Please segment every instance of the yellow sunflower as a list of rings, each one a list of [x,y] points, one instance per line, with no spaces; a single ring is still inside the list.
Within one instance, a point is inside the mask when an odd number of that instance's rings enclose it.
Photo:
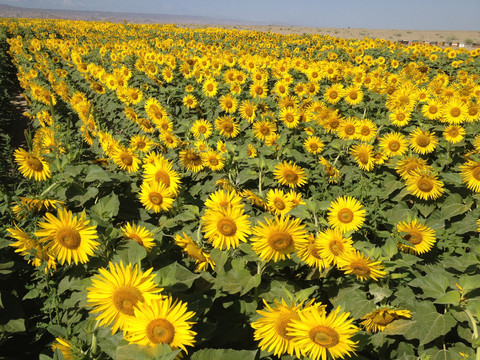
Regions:
[[[163,289],[157,287],[153,280],[156,276],[152,274],[153,268],[143,272],[137,268],[137,264],[132,270],[132,264],[129,264],[125,267],[122,262],[114,264],[110,261],[109,270],[102,268],[99,269],[99,275],[95,275],[92,279],[92,287],[87,288],[87,302],[92,308],[91,313],[99,313],[96,318],[100,321],[99,325],[103,325],[108,326],[113,323],[112,328],[112,334],[121,329],[134,318],[134,308],[144,301],[161,297],[160,293]]]
[[[209,168],[213,171],[217,171],[223,169],[225,165],[225,161],[223,153],[217,151],[212,149],[209,149],[201,154],[202,160],[205,166]]]
[[[195,312],[187,310],[187,304],[180,301],[175,301],[170,297],[164,298],[148,299],[144,302],[137,303],[137,305],[134,309],[134,317],[128,321],[123,329],[124,333],[124,337],[129,343],[152,346],[160,344],[167,344],[174,350],[179,348],[187,352],[186,346],[193,346],[195,342],[195,337],[196,333],[191,329],[194,323],[188,320],[195,316]]]
[[[344,99],[348,104],[353,106],[358,104],[362,102],[363,98],[363,93],[360,86],[356,85],[352,85],[344,89],[343,93]]]
[[[192,126],[191,131],[195,137],[196,138],[200,138],[202,135],[205,140],[211,136],[212,132],[212,127],[211,123],[204,119],[199,119],[201,120],[196,120]]]
[[[198,103],[198,102],[195,96],[191,94],[187,94],[183,99],[183,103],[187,108],[192,109],[196,107]]]
[[[340,171],[336,168],[331,164],[330,164],[323,156],[319,158],[319,161],[323,166],[329,178],[329,180],[328,178],[329,183],[335,183],[339,180],[340,176]]]
[[[235,121],[233,117],[227,116],[223,116],[218,118],[215,120],[215,126],[216,128],[222,136],[224,136],[228,138],[235,138],[240,132],[240,128],[239,124]]]
[[[459,124],[465,122],[467,119],[468,112],[468,108],[467,104],[459,99],[455,98],[450,100],[447,104],[444,105],[442,109],[441,114],[445,121],[451,124]]]
[[[198,153],[193,149],[185,149],[180,151],[179,156],[180,161],[182,165],[185,169],[189,171],[198,172],[203,169],[204,166],[202,158],[200,154]]]
[[[345,254],[337,260],[337,267],[341,270],[348,274],[354,274],[356,278],[362,281],[369,279],[372,279],[376,281],[387,274],[383,269],[384,268],[380,261],[375,262],[362,253],[355,250]]]
[[[375,164],[373,160],[373,146],[365,143],[360,143],[362,144],[357,144],[351,147],[350,152],[352,156],[357,163],[360,169],[367,171],[373,170]]]
[[[480,192],[480,162],[477,162],[470,160],[465,163],[465,164],[460,166],[462,181],[467,184],[467,188],[475,192]]]
[[[339,124],[336,130],[339,138],[345,140],[353,140],[357,138],[358,130],[358,122],[356,118],[348,117],[348,118],[340,120]]]
[[[244,100],[239,108],[240,115],[242,118],[251,122],[255,119],[257,107],[255,104],[250,101],[246,100]]]
[[[38,226],[40,229],[35,232],[35,236],[40,237],[39,241],[45,244],[48,251],[63,265],[65,261],[69,264],[73,261],[75,264],[88,262],[90,256],[92,256],[94,251],[100,244],[94,240],[98,238],[96,226],[88,226],[90,221],[85,219],[85,213],[82,213],[80,217],[73,216],[72,212],[65,209],[58,210],[57,217],[50,213],[45,214],[45,222],[39,221]]]
[[[410,133],[410,139],[412,150],[417,153],[421,154],[425,154],[430,153],[434,151],[438,143],[438,141],[434,133],[429,131],[425,131],[418,127]]]
[[[364,223],[366,211],[361,203],[353,197],[349,196],[337,197],[339,198],[332,202],[328,210],[328,222],[331,227],[338,230],[342,233],[345,233],[353,230],[354,231],[360,228]]]
[[[306,178],[305,170],[299,166],[292,162],[283,162],[276,165],[273,173],[275,178],[279,183],[283,185],[287,185],[292,188],[300,187],[307,183]]]
[[[328,265],[325,260],[320,254],[320,249],[318,240],[319,239],[312,235],[310,233],[305,240],[300,240],[295,244],[296,250],[298,257],[310,267],[314,267],[320,269],[325,269]]]
[[[130,144],[129,144],[131,149],[136,150],[142,151],[144,153],[148,153],[153,147],[157,145],[155,142],[145,135],[136,135],[130,138]]]
[[[427,102],[427,104],[422,105],[421,111],[424,117],[431,120],[436,120],[440,119],[441,115],[441,106],[439,102],[437,100],[431,99],[431,100]]]
[[[173,193],[162,183],[152,182],[143,182],[140,189],[139,197],[142,204],[147,210],[151,210],[156,213],[163,211],[167,211],[171,208],[174,201]]]
[[[233,190],[227,191],[223,190],[219,190],[209,195],[209,198],[205,202],[205,206],[210,209],[222,211],[229,207],[242,207],[243,209],[242,197],[237,194],[235,190],[231,189]]]
[[[277,131],[277,127],[275,123],[269,120],[264,120],[260,121],[257,121],[253,123],[253,128],[252,130],[255,137],[260,140],[266,140],[269,136],[273,134]]]
[[[130,173],[134,173],[138,171],[141,161],[136,153],[129,149],[125,148],[122,146],[116,146],[113,150],[111,155],[110,155],[115,164],[122,170],[126,170]]]
[[[120,227],[124,236],[128,239],[135,241],[140,245],[144,247],[148,252],[156,244],[153,237],[154,235],[144,227],[133,223],[127,223],[124,227]]]
[[[62,355],[65,360],[75,360],[76,356],[74,354],[71,343],[62,338],[55,338],[56,342],[52,344],[51,348],[54,353],[56,350],[60,351]]]
[[[303,145],[306,151],[312,154],[317,154],[321,153],[325,145],[318,136],[310,136],[305,140]]]
[[[344,92],[344,90],[343,85],[339,83],[335,83],[327,88],[324,93],[324,97],[323,95],[324,100],[331,104],[335,104],[339,102],[343,96]]]
[[[173,163],[167,159],[160,155],[154,157],[152,162],[147,163],[143,165],[144,169],[143,177],[144,181],[151,183],[157,183],[162,184],[170,191],[174,194],[178,194],[180,185],[180,177],[178,173],[173,170]]]
[[[356,342],[352,341],[351,339],[359,329],[352,324],[353,319],[348,319],[350,313],[340,312],[340,308],[337,308],[326,315],[322,308],[315,307],[311,307],[298,313],[298,319],[292,319],[287,327],[287,335],[293,338],[291,340],[295,348],[299,348],[301,353],[313,360],[327,360],[327,353],[334,359],[338,357],[343,358],[353,353],[356,347]]]
[[[204,82],[202,89],[204,94],[208,97],[214,97],[216,94],[218,90],[218,84],[215,80],[211,78],[207,78]]]
[[[29,179],[33,177],[36,181],[40,181],[45,180],[51,176],[50,168],[46,160],[40,156],[36,156],[28,152],[23,149],[17,149],[14,154],[15,162],[19,165],[19,169],[23,176],[29,178]]]
[[[389,157],[397,156],[402,155],[408,150],[408,142],[404,135],[400,133],[396,132],[392,132],[383,136],[380,140],[379,146],[384,154]]]
[[[262,260],[269,261],[273,259],[274,262],[290,258],[290,254],[295,251],[295,244],[306,239],[308,234],[304,231],[305,226],[301,224],[301,220],[297,218],[293,218],[288,215],[280,218],[276,216],[274,220],[265,218],[265,223],[259,221],[257,226],[253,227],[253,236],[251,239],[252,245],[252,249],[259,255]]]
[[[326,229],[318,234],[317,241],[317,245],[318,251],[320,256],[324,259],[326,266],[328,266],[332,264],[336,265],[339,258],[345,254],[354,251],[353,242],[350,237],[343,237],[343,234],[339,230]]]
[[[377,133],[377,128],[376,124],[372,121],[368,119],[363,119],[358,121],[357,126],[357,137],[360,141],[365,142],[369,142],[373,139],[374,139]]]
[[[408,178],[413,175],[415,171],[419,171],[425,169],[427,165],[425,160],[421,158],[416,155],[412,155],[398,160],[395,166],[396,171],[404,180]]]
[[[250,232],[250,226],[249,216],[244,213],[243,206],[230,206],[224,209],[207,209],[202,219],[202,230],[205,234],[205,236],[214,247],[223,250],[223,249],[238,248],[240,241],[246,242]]]
[[[299,125],[300,121],[300,117],[297,109],[293,107],[285,107],[280,110],[279,116],[280,120],[284,123],[287,128],[295,128]]]
[[[210,255],[210,254],[202,250],[202,248],[197,245],[190,236],[189,237],[184,231],[182,236],[176,233],[175,238],[175,244],[181,247],[183,252],[187,254],[189,258],[194,259],[197,266],[195,270],[196,272],[203,271],[207,270],[209,265],[213,271],[215,266],[215,264]]]
[[[434,200],[441,196],[444,192],[443,186],[444,186],[443,182],[437,179],[437,174],[429,169],[414,171],[406,180],[406,186],[408,191],[415,196],[422,199],[427,200],[432,199]]]
[[[405,251],[408,247],[409,252],[416,254],[422,254],[428,252],[432,248],[436,241],[435,232],[434,230],[421,223],[420,223],[415,219],[408,222],[402,222],[397,225],[397,231],[401,233],[407,233],[401,237],[412,245],[407,245],[403,244],[402,250]]]
[[[286,194],[280,189],[270,189],[267,193],[266,199],[267,201],[267,205],[271,213],[275,215],[286,215],[292,208],[293,210],[293,205]]]
[[[362,320],[361,325],[368,331],[374,333],[378,331],[383,331],[387,326],[389,324],[398,319],[409,319],[413,316],[409,310],[397,310],[385,308],[375,309],[374,311],[363,316],[361,319]]]
[[[411,119],[411,112],[404,110],[398,109],[389,114],[389,118],[393,125],[400,127],[402,127],[408,124]]]
[[[291,341],[292,337],[287,334],[287,326],[294,320],[298,320],[302,304],[297,306],[293,301],[289,306],[283,298],[280,303],[274,299],[274,306],[270,306],[263,298],[265,308],[261,310],[257,310],[257,313],[262,316],[251,324],[254,331],[254,340],[259,342],[259,350],[271,352],[278,357],[286,353],[293,356],[295,353],[298,358],[300,356],[300,352]]]
[[[233,97],[229,94],[225,95],[222,95],[219,99],[219,103],[222,110],[230,114],[234,113],[237,109],[238,105],[238,100]]]
[[[449,125],[444,129],[443,134],[445,140],[453,144],[460,143],[458,142],[462,141],[466,133],[465,129],[461,126],[459,125],[455,125],[451,124],[453,125]]]

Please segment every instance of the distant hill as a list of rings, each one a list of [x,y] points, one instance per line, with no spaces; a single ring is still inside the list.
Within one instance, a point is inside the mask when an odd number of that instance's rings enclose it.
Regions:
[[[104,21],[118,23],[125,20],[130,23],[147,24],[189,24],[240,25],[264,25],[259,23],[241,21],[229,19],[222,19],[199,16],[188,16],[160,14],[132,13],[115,12],[93,11],[65,10],[26,8],[0,4],[0,18],[31,18],[54,19],[82,20],[89,21]]]

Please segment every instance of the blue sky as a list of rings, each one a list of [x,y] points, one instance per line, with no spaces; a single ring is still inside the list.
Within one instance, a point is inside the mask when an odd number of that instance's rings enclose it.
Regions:
[[[473,30],[480,31],[480,0],[289,0],[101,0],[0,0],[1,4],[35,8],[108,11],[202,16],[243,21],[248,21],[266,24],[290,25],[324,27],[388,29],[435,30]]]

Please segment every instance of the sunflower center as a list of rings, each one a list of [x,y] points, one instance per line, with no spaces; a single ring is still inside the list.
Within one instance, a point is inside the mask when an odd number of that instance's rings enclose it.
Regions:
[[[472,171],[471,173],[473,178],[479,181],[480,181],[480,166],[476,166]]]
[[[61,227],[63,228],[58,229],[56,233],[56,241],[62,246],[69,249],[73,250],[78,249],[81,243],[81,236],[79,232],[75,229],[70,227]]]
[[[125,286],[119,288],[115,290],[112,296],[114,305],[116,309],[122,313],[130,316],[134,316],[134,306],[136,306],[137,302],[144,302],[144,298],[141,293],[136,287],[129,286]]]
[[[163,197],[160,193],[156,192],[151,192],[148,196],[151,203],[152,203],[155,205],[159,205],[163,203]]]
[[[339,343],[339,334],[333,329],[329,327],[325,326],[319,325],[310,330],[309,335],[310,339],[317,344],[324,347],[329,348],[334,346]]]
[[[364,276],[368,276],[370,273],[370,269],[368,265],[363,262],[359,261],[355,261],[350,264],[350,266],[351,270],[357,275]]]
[[[208,131],[207,130],[206,126],[202,125],[200,125],[197,130],[198,132],[199,133],[204,134]]]
[[[209,161],[210,165],[215,166],[217,166],[219,163],[218,159],[214,157],[210,157],[208,161]]]
[[[208,92],[209,91],[213,91],[214,86],[212,85],[214,84],[208,84],[207,87]]]
[[[255,90],[256,94],[258,95],[262,95],[264,91],[262,87],[257,87]]]
[[[432,114],[436,114],[438,111],[438,107],[434,105],[431,105],[428,109],[429,113]]]
[[[233,220],[229,218],[222,218],[224,219],[220,219],[217,223],[217,230],[224,236],[234,236],[237,231],[237,226],[234,220]]]
[[[170,344],[174,339],[175,333],[175,329],[173,325],[169,321],[165,319],[158,318],[153,320],[147,325],[146,329],[146,333],[147,337],[152,343],[157,344],[163,343],[166,344]]]
[[[390,142],[389,141],[388,147],[390,151],[398,151],[400,149],[401,145],[399,141],[395,140],[394,140]]]
[[[276,199],[275,199],[273,203],[276,209],[280,210],[284,210],[286,207],[285,203],[282,199],[278,198]]]
[[[354,218],[354,214],[353,211],[347,208],[342,208],[338,213],[338,220],[343,223],[345,224],[350,223],[352,222]]]
[[[170,177],[168,173],[165,170],[161,169],[155,173],[155,181],[159,183],[163,183],[167,188],[170,187]]]
[[[461,110],[457,107],[455,107],[450,110],[450,114],[452,117],[456,117],[460,116],[461,112]]]
[[[400,122],[404,121],[406,117],[404,113],[398,113],[396,116],[397,121],[401,121]]]
[[[275,332],[277,334],[284,339],[289,340],[290,340],[294,337],[288,335],[287,332],[287,327],[293,319],[294,320],[299,320],[299,316],[297,314],[293,313],[282,313],[284,314],[280,314],[274,324]]]
[[[30,157],[26,159],[26,162],[29,168],[37,172],[39,172],[43,171],[43,167],[44,169],[42,162],[38,159],[34,157]]]
[[[298,176],[295,172],[291,170],[285,170],[283,175],[285,179],[288,183],[296,183],[298,179]]]
[[[293,122],[295,119],[293,115],[291,114],[287,114],[285,117],[285,121],[289,122]]]
[[[275,231],[269,236],[268,237],[268,243],[270,247],[277,251],[281,251],[286,249],[287,248],[292,244],[293,244],[293,239],[291,235],[287,232]]]
[[[349,124],[346,128],[345,126],[345,133],[350,136],[355,134],[356,130],[354,126],[350,125]]]
[[[423,237],[421,233],[420,232],[415,230],[412,230],[402,238],[408,241],[414,245],[418,245],[419,244],[423,241]]]
[[[317,144],[313,143],[309,145],[310,149],[310,150],[314,152],[318,150],[318,148],[319,148]]]
[[[362,127],[361,131],[361,135],[366,136],[368,136],[369,135],[371,131],[370,130],[367,126],[363,126],[365,127]]]
[[[456,129],[450,129],[450,131],[448,133],[450,137],[454,138],[458,136],[459,135],[459,131]]]
[[[331,91],[329,95],[330,98],[332,99],[336,99],[338,97],[338,93],[335,91]]]
[[[137,148],[140,149],[144,149],[146,147],[146,143],[143,141],[138,141],[137,144]]]
[[[329,125],[332,129],[336,129],[339,125],[339,122],[336,118],[335,120],[331,120],[329,123]]]
[[[408,105],[410,102],[410,100],[408,96],[406,95],[401,95],[399,98],[399,102],[403,105]]]
[[[336,256],[340,255],[343,251],[343,243],[340,241],[335,239],[329,243],[329,248],[332,254],[333,254]]]
[[[270,129],[267,127],[262,127],[260,130],[260,132],[261,134],[266,136],[266,135],[270,134]]]
[[[308,253],[312,256],[317,259],[322,259],[322,258],[319,253],[319,251],[315,243],[312,243],[308,245]]]
[[[141,237],[136,234],[131,234],[127,237],[130,239],[136,241],[139,245],[143,246],[144,244],[141,238]]]
[[[201,250],[197,246],[190,244],[188,244],[185,249],[185,250],[189,256],[199,261],[203,262],[207,261],[206,257],[204,255]]]
[[[395,318],[394,316],[388,313],[384,312],[380,312],[374,316],[372,320],[373,322],[374,323],[381,326],[385,326],[392,322]]]
[[[431,141],[430,137],[423,134],[421,134],[417,136],[416,141],[417,145],[421,147],[427,147],[430,143]]]
[[[418,189],[424,192],[431,192],[434,187],[433,181],[427,178],[422,178],[417,181],[417,185]]]
[[[349,94],[350,99],[354,100],[357,99],[358,95],[355,91],[351,91]]]
[[[359,161],[363,164],[368,164],[369,156],[368,152],[362,151],[357,155]]]
[[[229,123],[224,123],[222,126],[223,131],[227,133],[229,133],[233,132],[233,124]]]
[[[120,158],[121,162],[127,166],[131,166],[133,162],[133,158],[130,154],[126,152],[122,152],[120,155]]]

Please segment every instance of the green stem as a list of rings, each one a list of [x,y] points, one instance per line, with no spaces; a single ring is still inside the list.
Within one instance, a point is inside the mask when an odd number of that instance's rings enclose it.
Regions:
[[[464,311],[467,315],[471,323],[473,332],[473,340],[475,340],[479,337],[477,325],[473,315],[468,309],[464,309]],[[480,354],[477,350],[477,359],[479,355]]]
[[[258,186],[259,196],[262,196],[263,198],[262,187],[262,168],[259,168],[259,182]]]

